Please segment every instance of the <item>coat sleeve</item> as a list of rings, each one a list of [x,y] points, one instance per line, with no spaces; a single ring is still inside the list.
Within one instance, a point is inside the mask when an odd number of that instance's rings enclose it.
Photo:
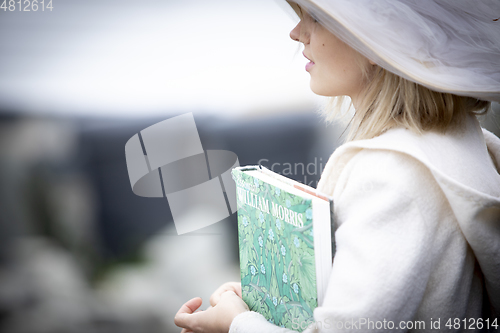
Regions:
[[[373,331],[377,328],[388,329],[392,332],[406,331],[405,322],[413,320],[423,299],[436,254],[434,249],[436,231],[441,214],[447,214],[445,198],[428,169],[410,156],[390,151],[365,149],[357,153],[345,165],[335,186],[334,197],[335,216],[338,227],[335,233],[337,249],[324,303],[314,311],[316,327],[305,331],[322,332]],[[266,322],[261,315],[249,313],[235,319],[230,332],[291,332]]]

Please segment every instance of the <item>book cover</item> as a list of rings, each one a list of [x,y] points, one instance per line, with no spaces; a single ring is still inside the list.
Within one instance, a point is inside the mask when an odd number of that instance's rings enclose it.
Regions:
[[[291,185],[278,181],[273,182],[263,181],[258,174],[246,172],[252,170],[260,170],[260,167],[240,167],[233,170],[233,178],[237,185],[238,228],[242,293],[243,299],[252,311],[260,312],[269,321],[279,326],[301,331],[313,320],[313,311],[321,300],[318,294],[318,281],[323,285],[320,289],[324,291],[326,285],[332,258],[331,237],[331,206],[329,201],[321,207],[328,216],[328,220],[322,223],[322,237],[314,233],[314,217],[319,215],[314,213],[314,209],[319,210],[318,205],[313,205],[314,197],[304,192],[290,190]],[[317,267],[319,238],[323,238],[321,249],[329,258],[324,258],[323,271]],[[324,230],[329,230],[326,236]]]

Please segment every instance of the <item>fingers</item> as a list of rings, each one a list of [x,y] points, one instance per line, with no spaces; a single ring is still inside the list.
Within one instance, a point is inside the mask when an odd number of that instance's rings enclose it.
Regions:
[[[202,303],[202,298],[197,297],[190,300],[184,304],[182,306],[176,314],[174,318],[174,322],[177,326],[185,328],[191,329],[191,320],[190,316],[200,307]]]
[[[241,298],[242,298],[242,292],[241,283],[239,282],[233,282],[233,286],[234,288],[233,290],[236,294],[238,296]]]
[[[244,302],[243,301],[241,297],[237,295],[234,291],[230,290],[232,291],[227,291],[222,294],[220,299],[221,301],[223,300],[232,302],[233,306],[233,310],[240,312],[245,311],[249,311],[249,309],[246,303]]]
[[[227,282],[222,285],[211,295],[210,299],[210,303],[213,307],[214,306],[220,301],[221,294],[227,291],[232,291],[236,293],[240,298],[242,297],[241,290],[241,284],[238,282]]]
[[[224,292],[223,292],[220,297],[222,298],[220,299],[230,297],[237,296],[235,292],[232,290],[228,290]]]
[[[209,307],[206,311],[198,311],[198,309],[201,305],[201,298],[196,298],[192,299],[184,304],[180,309],[175,316],[174,321],[177,326],[184,328],[182,333],[195,332],[228,332],[232,321],[237,315],[248,310],[247,306],[239,296],[232,290],[226,290],[221,295],[217,305],[213,307]]]
[[[237,282],[234,287],[234,291],[239,298],[242,298],[243,297],[241,291],[241,283],[239,282]]]
[[[218,288],[217,288],[211,296],[209,301],[210,301],[211,306],[214,306],[219,302],[221,294],[225,291],[227,290],[228,283],[225,283]]]

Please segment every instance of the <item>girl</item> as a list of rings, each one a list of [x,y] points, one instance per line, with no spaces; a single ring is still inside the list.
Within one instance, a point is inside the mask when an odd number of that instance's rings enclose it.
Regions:
[[[324,303],[314,311],[315,324],[306,331],[336,332],[353,330],[366,331],[428,331],[499,330],[500,308],[500,140],[479,126],[476,115],[490,108],[490,101],[500,101],[500,1],[434,0],[364,0],[295,0],[289,3],[301,19],[290,35],[292,39],[304,45],[304,55],[309,61],[305,68],[311,75],[311,89],[317,94],[327,96],[350,96],[354,110],[347,142],[334,152],[324,170],[317,189],[334,197],[337,249]],[[241,298],[241,288],[238,283],[227,283],[219,288],[210,299],[212,307],[205,311],[194,313],[201,306],[201,298],[195,298],[184,304],[175,317],[176,324],[184,328],[183,332],[290,332],[268,322],[260,314],[249,311]]]

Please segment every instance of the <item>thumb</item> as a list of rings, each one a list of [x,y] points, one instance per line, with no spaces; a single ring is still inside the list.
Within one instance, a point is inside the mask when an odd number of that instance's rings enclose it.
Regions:
[[[199,296],[188,301],[184,304],[182,306],[176,314],[174,318],[174,322],[177,326],[187,328],[185,327],[189,327],[190,321],[190,315],[194,313],[201,305],[202,304],[202,300]]]

